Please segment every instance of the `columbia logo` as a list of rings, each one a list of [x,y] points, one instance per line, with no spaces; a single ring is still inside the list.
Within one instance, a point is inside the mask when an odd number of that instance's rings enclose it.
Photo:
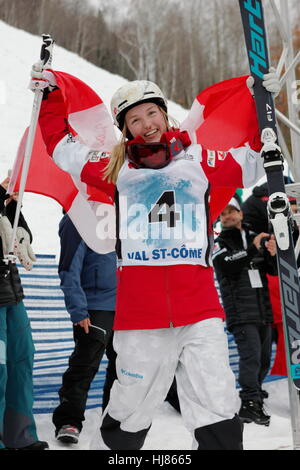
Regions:
[[[137,373],[133,373],[122,368],[121,367],[121,372],[124,376],[125,375],[135,378],[142,379],[144,378],[143,375],[141,375]]]

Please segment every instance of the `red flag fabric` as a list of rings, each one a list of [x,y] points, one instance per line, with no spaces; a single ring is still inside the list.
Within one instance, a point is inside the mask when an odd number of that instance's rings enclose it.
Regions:
[[[272,369],[271,370],[270,375],[279,375],[288,376],[285,349],[283,323],[281,302],[280,293],[280,285],[278,276],[267,275],[270,298],[272,308],[273,316],[273,328],[275,328],[277,332],[277,337],[276,352]]]
[[[33,148],[25,191],[41,194],[52,198],[59,202],[68,214],[83,239],[91,249],[99,253],[113,252],[115,248],[115,218],[111,195],[83,183],[77,178],[71,176],[56,165],[48,154],[42,138],[41,132],[38,125]],[[111,117],[101,99],[90,87],[80,80],[66,73],[53,71],[58,85],[62,92],[68,115],[68,120],[78,139],[91,148],[105,153],[110,152],[117,141],[115,136]],[[10,192],[18,190],[20,178],[20,171],[23,161],[28,130],[26,130],[20,143],[11,178]],[[97,227],[101,219],[101,227],[106,229],[105,233]]]
[[[79,139],[92,149],[104,152],[110,152],[117,141],[111,116],[100,97],[87,85],[77,78],[64,72],[52,71],[55,76],[58,86],[62,93],[67,110],[69,124],[78,135]]]
[[[198,101],[203,107],[203,124],[196,131],[198,141],[206,149],[213,149],[221,151],[227,151],[231,148],[236,147],[242,147],[247,141],[254,148],[260,148],[261,143],[257,140],[259,133],[254,100],[246,84],[246,80],[249,76],[245,76],[223,81],[212,86],[206,89],[196,97]]]
[[[26,184],[26,191],[35,193],[50,197],[54,199],[68,212],[76,195],[78,194],[78,190],[75,185],[70,175],[59,168],[48,155],[44,143],[39,126],[38,125],[35,139]],[[24,155],[26,142],[28,134],[28,127],[25,131],[20,143],[12,171],[10,186],[7,192],[18,191],[20,182],[21,171]]]
[[[241,147],[248,143],[254,149],[259,151],[261,147],[259,136],[259,132],[254,100],[246,84],[247,76],[243,76],[220,82],[209,87],[204,90],[197,96],[187,117],[181,125],[181,129],[186,129],[189,133],[195,143],[199,143],[204,149],[217,151],[217,160],[220,161],[226,157],[226,152],[231,148]],[[237,188],[233,187],[227,187],[221,188],[211,188],[210,201],[210,208],[212,221],[215,221],[233,195]]]

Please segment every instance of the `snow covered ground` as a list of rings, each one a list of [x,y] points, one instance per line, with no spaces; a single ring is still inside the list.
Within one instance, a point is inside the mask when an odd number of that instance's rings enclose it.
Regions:
[[[257,425],[253,423],[244,425],[244,450],[292,450],[292,439],[291,426],[289,416],[289,402],[287,380],[283,379],[265,384],[264,389],[269,392],[269,397],[266,401],[266,410],[271,416],[271,422],[269,427]],[[166,401],[157,412],[151,428],[145,442],[144,450],[172,450],[176,451],[185,450],[191,450],[192,438],[190,434],[184,426],[181,416]],[[36,415],[40,439],[47,440],[52,450],[96,450],[95,442],[95,437],[99,432],[99,425],[101,414],[101,408],[87,411],[83,430],[78,445],[63,445],[56,441],[54,437],[54,430],[51,420],[51,415]]]
[[[27,88],[31,65],[38,59],[41,43],[41,39],[11,27],[0,21],[1,66],[0,73],[0,182],[6,177],[8,169],[12,167],[20,139],[29,122],[32,104],[32,94]],[[265,388],[269,391],[270,397],[266,402],[267,408],[272,416],[269,428],[248,423],[245,427],[245,449],[287,449],[292,447],[291,425],[290,427],[287,383],[285,379],[266,384]],[[61,208],[56,202],[38,195],[26,194],[23,205],[23,212],[35,237],[33,246],[36,253],[58,253],[59,246],[57,232],[58,223],[61,217]],[[100,69],[66,50],[55,46],[53,67],[75,75],[87,83],[100,95],[108,107],[113,92],[126,80]],[[178,450],[190,450],[192,439],[183,424],[180,415],[171,408],[169,404],[165,403],[157,413],[145,444],[145,449]],[[87,411],[85,425],[78,445],[70,448],[75,449],[88,449],[99,425],[100,409]],[[48,440],[51,449],[60,450],[67,449],[55,442],[51,415],[36,415],[40,439]],[[170,114],[181,122],[184,118],[187,112],[175,103],[170,103]]]

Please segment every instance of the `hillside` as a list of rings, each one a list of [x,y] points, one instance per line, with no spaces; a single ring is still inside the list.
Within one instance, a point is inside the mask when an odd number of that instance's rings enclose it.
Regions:
[[[1,64],[0,87],[0,182],[6,177],[8,168],[12,167],[20,139],[29,122],[33,99],[32,93],[27,89],[31,66],[38,58],[42,40],[25,32],[11,27],[0,21]],[[245,449],[288,449],[291,445],[291,431],[289,417],[287,380],[280,380],[275,382],[266,384],[265,388],[269,391],[270,397],[266,402],[267,410],[272,415],[270,428],[253,424],[245,425]],[[59,247],[57,229],[61,214],[61,208],[55,201],[38,195],[26,194],[24,199],[23,212],[32,230],[34,238],[33,247],[37,253],[58,253]],[[59,47],[55,47],[53,67],[58,70],[62,70],[72,74],[83,80],[99,94],[109,108],[110,99],[115,90],[125,82],[123,78],[106,72],[75,55]],[[166,402],[156,415],[145,449],[190,449],[191,437],[184,427],[180,416]],[[97,430],[100,417],[98,411],[89,411],[82,438],[80,449],[88,449]],[[49,424],[52,418],[46,414],[37,417],[41,439],[48,439],[52,448],[59,448],[53,437],[53,430]],[[186,111],[174,103],[169,103],[170,114],[180,122],[185,118]]]
[[[30,120],[33,99],[33,95],[28,88],[31,66],[38,60],[41,46],[41,38],[10,26],[0,21],[1,64],[0,85],[0,181],[3,181],[7,174],[7,170],[12,167],[19,143],[25,129],[28,125]],[[26,194],[24,199],[23,212],[33,233],[34,239],[33,246],[36,252],[43,253],[57,253],[59,248],[57,233],[58,223],[61,217],[61,207],[54,201],[42,196],[31,194]],[[111,96],[126,80],[97,67],[76,55],[55,45],[53,57],[53,68],[67,72],[76,76],[93,88],[101,97],[109,109]],[[179,106],[171,102],[169,106],[170,113],[175,119],[182,121],[187,112]]]

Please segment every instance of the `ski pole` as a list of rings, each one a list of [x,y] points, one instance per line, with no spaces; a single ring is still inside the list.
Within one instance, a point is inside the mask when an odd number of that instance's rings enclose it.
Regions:
[[[34,98],[28,135],[25,150],[22,170],[17,204],[13,227],[12,235],[10,243],[9,253],[5,258],[9,261],[15,262],[14,249],[14,245],[19,219],[27,178],[31,157],[36,131],[43,94],[43,89],[37,88],[34,92]],[[43,42],[40,55],[41,68],[43,69],[51,65],[52,59],[52,51],[54,42],[50,35],[46,34],[42,34]]]

